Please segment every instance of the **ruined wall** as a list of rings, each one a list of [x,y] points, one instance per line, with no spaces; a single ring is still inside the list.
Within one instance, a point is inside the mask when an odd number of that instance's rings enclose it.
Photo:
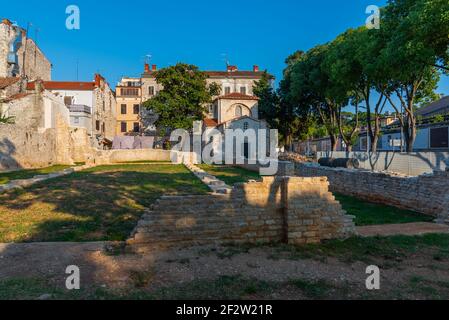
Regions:
[[[72,127],[70,129],[71,147],[71,151],[70,149],[72,160],[75,162],[87,162],[89,157],[94,151],[90,145],[90,139],[86,128],[76,128]]]
[[[4,104],[2,108],[6,109],[6,115],[14,117],[14,124],[0,124],[0,170],[11,170],[25,168],[43,167],[55,164],[71,164],[75,162],[85,162],[91,150],[86,130],[71,128],[69,122],[69,112],[65,105],[54,96],[47,92],[38,93],[34,92]]]
[[[437,171],[430,175],[428,174],[416,177],[408,177],[383,173],[359,170],[326,168],[314,165],[296,164],[296,175],[304,177],[317,177],[324,176],[329,179],[331,191],[347,195],[354,196],[369,201],[390,205],[401,208],[412,210],[444,219],[449,219],[449,172]]]
[[[157,161],[166,162],[171,161],[170,154],[171,156],[171,151],[166,150],[152,149],[133,149],[129,150],[97,150],[88,158],[88,163],[94,165],[106,165],[129,162],[148,161]]]
[[[51,64],[50,62],[32,39],[27,39],[25,32],[22,28],[15,26],[9,21],[5,19],[0,24],[0,77],[8,77],[26,74],[29,80],[41,79],[47,81],[51,80]],[[8,56],[12,49],[15,54],[15,59],[16,65],[10,63]]]
[[[244,184],[236,184],[231,194],[221,195],[215,194],[192,196],[164,196],[145,214],[128,243],[138,245],[169,243],[221,243],[234,242],[238,243],[273,242],[289,242],[293,244],[316,243],[326,239],[343,238],[354,234],[354,225],[351,216],[346,216],[340,205],[328,190],[329,185],[325,178],[269,177],[260,182],[255,182]]]
[[[52,66],[51,63],[37,45],[32,39],[26,39],[25,36],[22,39],[22,45],[17,52],[20,69],[21,74],[25,73],[28,78],[28,80],[32,81],[38,79],[46,81],[51,81],[51,71]],[[25,60],[24,57],[24,51],[25,53]]]
[[[42,106],[42,99],[35,94],[31,94],[24,98],[8,103],[8,116],[15,116],[15,124],[7,124],[0,125],[0,170],[10,170],[20,168],[28,168],[46,166],[54,162],[54,151],[56,148],[56,129],[42,130],[38,130],[44,126],[43,112],[41,108],[35,108],[35,104]]]

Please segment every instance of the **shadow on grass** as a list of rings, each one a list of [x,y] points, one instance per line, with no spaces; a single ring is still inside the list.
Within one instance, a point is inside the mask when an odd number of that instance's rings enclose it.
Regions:
[[[158,166],[121,166],[99,167],[60,178],[43,182],[22,190],[18,190],[0,195],[0,242],[61,241],[122,241],[128,237],[146,208],[150,207],[156,199],[165,194],[204,194],[209,190],[183,166],[162,165]]]

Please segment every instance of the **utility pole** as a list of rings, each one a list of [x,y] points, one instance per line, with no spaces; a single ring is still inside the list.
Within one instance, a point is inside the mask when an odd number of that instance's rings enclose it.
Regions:
[[[76,62],[76,80],[79,81],[79,59],[77,59]]]
[[[34,67],[36,67],[37,61],[37,53],[38,39],[38,35],[40,30],[41,29],[37,28],[35,30],[35,40],[34,61]]]

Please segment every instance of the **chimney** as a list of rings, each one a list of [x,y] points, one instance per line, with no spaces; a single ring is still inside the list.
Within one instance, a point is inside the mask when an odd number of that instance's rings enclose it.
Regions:
[[[254,65],[253,68],[253,72],[259,72],[259,70],[260,70],[258,65]]]
[[[101,87],[102,81],[105,79],[99,74],[95,74],[95,86],[97,87]]]
[[[145,73],[150,73],[150,65],[147,63],[145,63],[144,69]]]
[[[238,66],[228,65],[227,68],[227,72],[234,72],[238,70],[237,67]]]
[[[8,25],[8,26],[12,26],[12,22],[8,19],[6,19],[6,18],[2,20],[2,23]]]
[[[152,66],[152,70],[153,72],[157,71],[157,65],[153,64]]]

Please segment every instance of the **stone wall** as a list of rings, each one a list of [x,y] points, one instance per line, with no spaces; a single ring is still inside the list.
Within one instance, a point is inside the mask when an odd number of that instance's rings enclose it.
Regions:
[[[171,160],[170,156],[172,152],[167,150],[151,149],[132,149],[130,150],[98,150],[93,153],[88,160],[88,163],[98,165],[107,165],[112,164],[129,162],[148,161],[154,161],[167,162]]]
[[[5,19],[0,22],[0,77],[8,77],[26,74],[29,80],[41,79],[47,81],[51,80],[51,64],[33,40],[29,38],[27,39],[25,30],[15,25]],[[8,55],[12,48],[14,49],[17,65],[8,63]]]
[[[49,92],[37,92],[27,94],[3,104],[2,109],[6,110],[5,115],[14,117],[14,124],[0,124],[0,170],[11,170],[44,167],[55,164],[72,164],[76,161],[83,162],[87,160],[87,153],[91,152],[86,130],[75,130],[69,126],[69,112],[65,105]]]
[[[360,198],[366,200],[411,210],[441,218],[444,220],[449,219],[449,172],[440,171],[436,171],[432,174],[428,174],[416,177],[410,177],[369,171],[348,169],[337,169],[297,163],[296,168],[296,172],[298,176],[305,177],[319,177],[324,176],[328,178],[331,191]]]
[[[326,178],[266,177],[263,181],[244,184],[236,184],[231,193],[223,195],[217,194],[182,196],[164,196],[144,215],[135,230],[128,244],[137,245],[147,245],[167,243],[223,243],[288,242],[294,244],[317,243],[323,240],[348,237],[354,233],[353,217],[346,215],[341,206],[329,192],[329,185]]]

